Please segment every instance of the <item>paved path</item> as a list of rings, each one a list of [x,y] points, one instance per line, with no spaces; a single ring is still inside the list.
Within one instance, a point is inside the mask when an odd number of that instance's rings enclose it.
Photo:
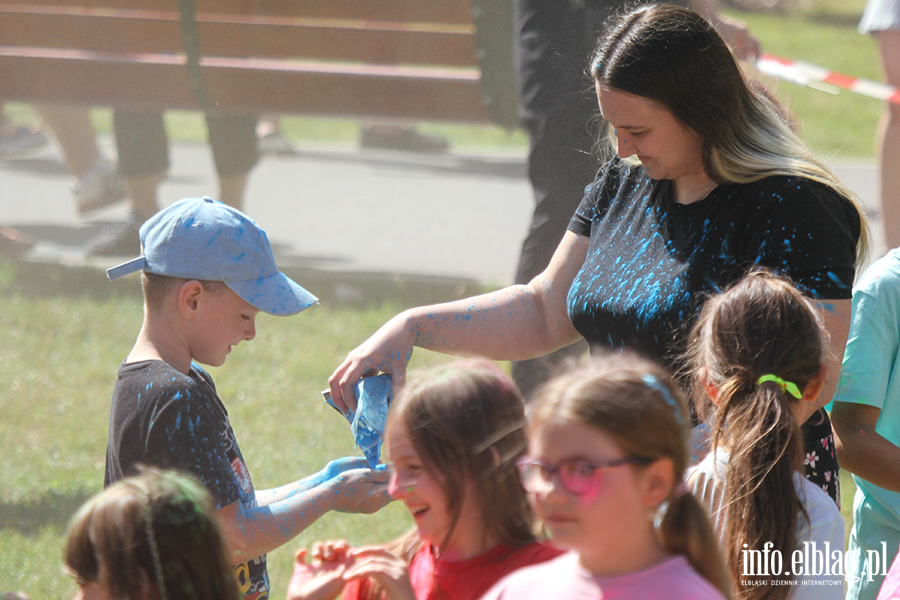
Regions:
[[[524,151],[430,155],[368,150],[347,146],[301,146],[294,156],[264,156],[250,177],[245,210],[267,230],[281,265],[350,275],[429,276],[504,285],[512,280],[521,241],[528,227],[533,202],[526,177]],[[16,225],[39,239],[29,258],[35,261],[105,266],[119,261],[85,259],[82,244],[100,229],[127,216],[125,203],[100,211],[87,220],[79,220],[67,184],[68,177],[54,148],[49,147],[27,157],[0,161],[0,224]],[[173,144],[169,179],[160,188],[160,203],[165,205],[184,197],[218,194],[211,156],[205,144]],[[832,165],[841,178],[865,200],[873,217],[876,213],[874,168],[869,163]]]

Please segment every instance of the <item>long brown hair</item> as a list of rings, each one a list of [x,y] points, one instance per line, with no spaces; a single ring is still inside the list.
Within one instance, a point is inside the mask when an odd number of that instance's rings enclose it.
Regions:
[[[827,186],[853,203],[859,216],[861,229],[857,250],[857,265],[864,265],[869,243],[867,219],[860,200],[817,158],[793,131],[783,111],[767,96],[749,85],[731,51],[709,22],[698,14],[686,8],[660,3],[640,6],[612,19],[607,25],[591,60],[591,74],[595,82],[616,90],[656,101],[669,110],[679,122],[698,134],[701,141],[704,171],[716,184],[749,183],[771,175],[803,177]]]
[[[731,575],[742,598],[776,600],[789,596],[790,586],[741,586],[743,551],[763,550],[764,544],[771,541],[782,556],[791,556],[797,545],[796,531],[799,517],[807,518],[794,484],[795,473],[802,465],[802,434],[791,407],[798,401],[774,382],[757,383],[762,376],[771,374],[795,384],[802,392],[819,373],[828,349],[827,333],[813,305],[787,281],[764,270],[753,271],[724,292],[706,302],[690,337],[689,360],[692,371],[693,398],[702,418],[712,427],[712,450],[724,444],[730,449],[722,496],[718,501],[724,546]],[[705,386],[711,386],[719,393],[715,405],[709,399]]]
[[[669,553],[684,555],[695,570],[726,596],[730,597],[730,586],[716,536],[703,506],[679,485],[689,461],[687,442],[689,420],[684,400],[679,389],[660,366],[628,351],[601,355],[553,379],[542,388],[529,408],[529,427],[534,428],[547,421],[563,419],[591,427],[609,437],[629,456],[654,460],[664,458],[672,460],[675,482],[667,500],[658,528],[663,548]],[[635,464],[634,469],[644,468]]]
[[[193,477],[146,467],[137,475],[119,481],[98,494],[79,509],[69,525],[64,557],[67,568],[80,584],[95,583],[108,587],[111,596],[123,600],[238,600],[240,594],[232,569],[227,560],[225,546],[215,515],[214,503],[206,489]],[[106,581],[100,581],[101,571],[107,575]]]
[[[526,450],[524,402],[520,393],[510,378],[491,362],[483,360],[457,362],[422,373],[407,383],[390,408],[386,428],[386,444],[390,443],[391,436],[400,426],[405,430],[425,468],[442,489],[452,521],[447,537],[437,552],[439,556],[462,514],[465,487],[462,482],[471,482],[478,493],[476,500],[483,519],[483,536],[516,548],[535,541],[533,512],[520,482],[515,462]],[[414,530],[388,545],[388,549],[409,562],[424,543]],[[382,597],[380,586],[370,584],[368,598]]]

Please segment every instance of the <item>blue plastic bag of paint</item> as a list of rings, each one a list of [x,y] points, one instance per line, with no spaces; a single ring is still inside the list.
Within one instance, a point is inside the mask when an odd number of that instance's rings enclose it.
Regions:
[[[357,409],[345,415],[351,426],[351,431],[357,447],[361,448],[368,461],[371,468],[375,468],[379,461],[388,409],[390,405],[391,395],[391,375],[383,374],[381,375],[362,378],[353,387],[354,396],[357,401]],[[330,390],[322,392],[326,402],[337,410],[331,398]]]

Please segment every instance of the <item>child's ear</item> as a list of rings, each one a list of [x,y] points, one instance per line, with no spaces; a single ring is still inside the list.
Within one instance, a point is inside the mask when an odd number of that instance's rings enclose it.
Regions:
[[[803,392],[802,401],[814,402],[818,399],[825,385],[827,374],[827,367],[825,363],[821,363],[819,370],[806,387]]]
[[[669,457],[660,457],[642,469],[642,480],[644,505],[648,508],[655,509],[665,500],[669,497],[675,484],[674,477],[674,463]]]
[[[700,368],[698,371],[698,378],[706,393],[712,403],[718,405],[720,396],[718,388],[713,385],[709,377],[708,372],[705,368]]]
[[[183,284],[178,290],[177,300],[179,311],[184,319],[189,320],[193,319],[196,315],[200,303],[200,299],[205,291],[203,286],[198,280],[190,280]]]

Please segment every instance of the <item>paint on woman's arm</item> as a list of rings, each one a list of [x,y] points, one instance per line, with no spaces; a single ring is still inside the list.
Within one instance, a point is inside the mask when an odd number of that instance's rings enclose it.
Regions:
[[[817,309],[824,310],[833,315],[836,311],[835,305],[832,303],[826,301],[818,300],[815,305]]]

